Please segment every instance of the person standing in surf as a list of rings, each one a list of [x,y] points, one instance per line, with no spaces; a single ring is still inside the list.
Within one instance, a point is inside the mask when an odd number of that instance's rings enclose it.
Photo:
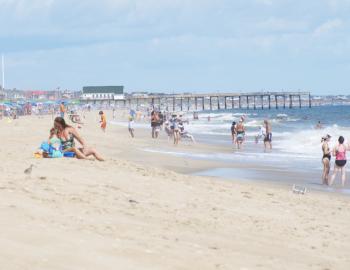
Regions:
[[[329,184],[330,187],[333,183],[338,172],[342,173],[341,174],[342,185],[343,187],[345,186],[346,176],[346,172],[345,167],[347,162],[346,155],[346,151],[349,150],[349,147],[344,145],[345,140],[343,136],[340,136],[338,140],[338,144],[333,150],[333,156],[335,156],[336,157],[333,174],[328,184]]]
[[[322,149],[323,155],[322,160],[323,166],[322,183],[325,184],[323,185],[328,184],[329,179],[330,165],[331,157],[331,153],[329,145],[329,143],[331,136],[327,134],[326,136],[322,137],[321,141],[322,143]]]
[[[271,124],[268,120],[264,120],[265,134],[264,143],[265,151],[266,151],[268,147],[271,151],[272,149],[272,128]]]
[[[243,143],[245,139],[245,129],[242,118],[237,125],[236,128],[237,135],[236,138],[237,148],[240,149],[241,149]]]
[[[236,144],[236,137],[237,133],[236,128],[236,123],[237,122],[233,121],[231,127],[232,143],[235,144]]]

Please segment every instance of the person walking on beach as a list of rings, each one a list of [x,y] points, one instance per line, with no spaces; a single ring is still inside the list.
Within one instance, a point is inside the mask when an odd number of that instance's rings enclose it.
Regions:
[[[107,122],[105,113],[102,111],[100,111],[99,114],[101,118],[100,120],[101,126],[102,131],[105,132],[106,130]]]
[[[87,146],[84,139],[80,135],[75,128],[66,124],[64,118],[60,117],[56,117],[54,121],[54,127],[57,132],[57,137],[60,139],[63,152],[75,152],[77,159],[88,159],[89,156],[93,156],[100,161],[104,161],[103,157],[94,149]],[[75,145],[75,139],[82,145],[79,149]]]
[[[272,147],[272,128],[271,124],[268,120],[264,120],[265,132],[264,144],[265,150],[266,151],[268,147],[271,151]]]
[[[155,135],[154,133],[156,140],[159,136],[160,130],[161,130],[162,120],[160,114],[160,112],[157,112],[157,120],[155,130]]]
[[[159,121],[158,114],[154,109],[151,113],[151,123],[152,133],[152,137],[153,139],[157,138],[157,128],[159,124]]]
[[[342,173],[341,174],[342,186],[344,187],[346,179],[346,172],[345,168],[347,160],[346,157],[346,152],[348,149],[348,147],[344,145],[344,137],[340,136],[338,140],[338,144],[333,150],[333,156],[335,156],[336,157],[333,174],[328,184],[329,184],[330,187],[333,183],[338,172]]]
[[[171,128],[170,129],[170,124],[168,120],[166,120],[164,124],[164,129],[168,137],[168,142],[173,134],[173,132]]]
[[[238,150],[239,148],[240,150],[245,139],[245,129],[242,118],[237,125],[236,128],[237,134],[236,141]]]
[[[328,181],[330,169],[331,153],[329,145],[329,143],[331,136],[327,134],[326,136],[322,137],[321,141],[322,143],[322,149],[323,155],[322,160],[323,166],[322,183],[324,184],[328,184]]]
[[[60,107],[60,117],[64,118],[66,110],[64,103],[65,102],[61,102]]]
[[[132,138],[134,138],[134,120],[132,116],[129,116],[128,129],[129,132]]]
[[[179,128],[177,116],[176,115],[172,115],[172,117],[170,121],[170,125],[172,132],[173,130],[174,145],[178,145],[180,138]]]

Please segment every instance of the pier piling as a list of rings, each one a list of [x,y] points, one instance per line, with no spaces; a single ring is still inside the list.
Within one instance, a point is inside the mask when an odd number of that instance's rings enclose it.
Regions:
[[[258,107],[263,110],[268,106],[270,110],[272,105],[277,109],[282,106],[283,101],[283,108],[286,109],[288,100],[290,109],[294,108],[293,99],[297,98],[299,104],[298,108],[307,107],[312,108],[312,98],[310,92],[257,92],[255,93],[228,93],[222,94],[218,93],[212,94],[192,94],[152,95],[145,97],[129,97],[121,101],[126,109],[127,106],[138,109],[143,106],[151,106],[155,108],[162,109],[172,107],[173,112],[179,109],[182,111],[185,110],[189,111],[194,110],[204,110],[208,109],[208,101],[210,110],[232,109],[243,108],[249,109],[254,108],[255,111]],[[216,99],[217,106],[213,105],[213,98]],[[114,104],[118,104],[117,100]],[[172,106],[170,105],[172,99]],[[231,106],[227,104],[231,103]],[[238,99],[237,104],[235,104]],[[266,107],[266,102],[268,103]],[[270,104],[274,102],[275,104]]]

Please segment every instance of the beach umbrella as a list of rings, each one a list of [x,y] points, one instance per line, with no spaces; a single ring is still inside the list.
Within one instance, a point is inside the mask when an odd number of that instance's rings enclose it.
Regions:
[[[43,103],[46,105],[50,105],[57,104],[53,101],[47,101]]]
[[[80,101],[78,100],[71,100],[67,101],[67,103],[72,105],[76,105],[80,104]]]

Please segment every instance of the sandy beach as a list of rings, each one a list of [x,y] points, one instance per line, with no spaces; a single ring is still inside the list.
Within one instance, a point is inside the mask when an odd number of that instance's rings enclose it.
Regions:
[[[6,119],[0,120],[1,140],[0,155],[2,162],[0,169],[0,240],[0,263],[2,269],[184,269],[289,269],[350,270],[350,229],[349,197],[338,194],[313,192],[302,195],[293,194],[290,189],[278,186],[240,181],[227,181],[185,174],[201,168],[215,167],[215,161],[192,160],[142,151],[159,145],[170,146],[163,134],[161,141],[152,141],[148,132],[136,129],[136,139],[130,139],[127,128],[109,125],[105,134],[99,129],[97,112],[86,115],[86,123],[80,132],[90,146],[95,147],[106,158],[105,162],[89,161],[73,159],[34,159],[33,154],[41,143],[47,138],[53,122],[51,115],[40,118],[34,116],[24,117],[10,122]],[[187,144],[178,147],[201,149],[208,146]],[[33,172],[28,176],[22,172],[33,163]]]

